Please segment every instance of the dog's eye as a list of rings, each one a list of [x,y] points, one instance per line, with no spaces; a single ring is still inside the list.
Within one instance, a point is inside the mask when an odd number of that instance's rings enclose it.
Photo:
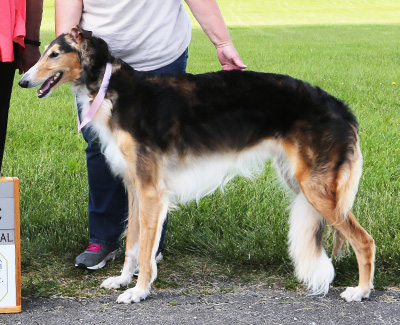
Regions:
[[[50,58],[54,58],[58,56],[60,54],[57,52],[52,52],[49,56]]]

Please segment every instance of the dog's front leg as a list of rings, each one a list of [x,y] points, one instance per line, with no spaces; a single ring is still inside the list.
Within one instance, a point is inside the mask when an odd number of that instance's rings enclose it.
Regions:
[[[111,289],[116,289],[129,284],[132,279],[133,273],[137,267],[138,262],[139,244],[140,231],[139,220],[139,202],[134,188],[132,184],[131,186],[128,186],[129,212],[127,235],[126,243],[125,260],[124,266],[120,276],[115,277],[111,277],[105,280],[101,285],[102,288]]]
[[[150,293],[150,289],[151,283],[157,278],[157,267],[155,257],[158,247],[161,233],[162,225],[166,216],[168,207],[168,201],[164,191],[151,187],[139,191],[139,212],[140,234],[139,257],[139,272],[137,284],[134,288],[127,290],[117,298],[117,302],[124,303],[139,302],[147,297]]]

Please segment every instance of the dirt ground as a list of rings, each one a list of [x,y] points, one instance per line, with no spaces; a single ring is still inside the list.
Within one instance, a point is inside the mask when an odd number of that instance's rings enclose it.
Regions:
[[[23,312],[19,314],[0,314],[0,324],[120,324],[214,324],[368,324],[393,324],[400,323],[400,292],[396,290],[391,290],[383,292],[373,291],[370,298],[360,303],[347,303],[339,297],[341,289],[332,289],[327,296],[308,296],[303,292],[293,292],[282,289],[271,288],[266,285],[259,285],[230,283],[223,286],[231,289],[224,292],[198,293],[194,292],[186,293],[185,288],[170,290],[153,289],[151,296],[146,300],[138,304],[127,305],[119,304],[115,302],[120,291],[116,291],[101,297],[89,298],[70,298],[56,297],[48,299],[42,298],[22,301]]]

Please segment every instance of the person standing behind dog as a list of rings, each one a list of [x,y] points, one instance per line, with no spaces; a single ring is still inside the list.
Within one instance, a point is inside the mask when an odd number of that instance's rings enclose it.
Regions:
[[[16,68],[19,68],[19,75],[25,72],[39,60],[40,54],[39,48],[40,44],[39,40],[43,6],[43,0],[0,0],[0,4],[1,8],[0,13],[0,173],[2,165],[7,129],[8,115],[14,77]]]
[[[188,54],[188,48],[191,38],[191,22],[182,0],[122,0],[115,2],[107,0],[55,0],[56,34],[69,33],[72,26],[80,24],[83,29],[92,31],[94,35],[103,38],[109,45],[112,55],[125,61],[135,69],[141,71],[151,71],[157,73],[185,73]],[[83,128],[82,133],[88,143],[86,154],[89,188],[89,247],[77,257],[75,266],[82,268],[95,269],[103,267],[109,259],[113,258],[120,244],[119,239],[124,226],[127,212],[127,195],[122,181],[112,175],[100,150],[99,144],[89,128]],[[242,69],[246,68],[231,41],[216,0],[185,0],[190,9],[211,41],[216,47],[218,58],[224,70]],[[156,260],[160,260],[168,218],[164,224]]]

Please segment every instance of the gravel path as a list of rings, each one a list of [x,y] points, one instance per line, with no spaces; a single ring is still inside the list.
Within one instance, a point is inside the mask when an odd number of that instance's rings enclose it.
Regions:
[[[332,289],[326,297],[314,297],[281,289],[273,289],[265,286],[236,284],[232,283],[233,290],[229,292],[219,292],[208,294],[184,293],[180,290],[153,290],[151,296],[145,301],[139,304],[123,305],[114,302],[120,292],[113,292],[103,297],[82,299],[72,298],[63,298],[23,300],[23,312],[19,314],[0,314],[0,324],[127,324],[211,324],[215,325],[220,324],[393,324],[400,323],[400,291],[373,292],[370,299],[359,303],[347,303],[339,298],[340,289]]]

